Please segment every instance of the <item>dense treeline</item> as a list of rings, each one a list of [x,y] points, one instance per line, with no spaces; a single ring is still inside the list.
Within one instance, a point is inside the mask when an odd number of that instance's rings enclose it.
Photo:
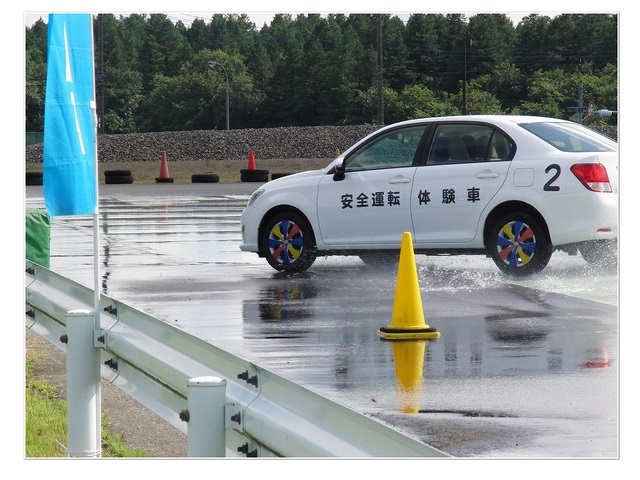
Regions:
[[[96,90],[101,133],[121,133],[218,129],[226,129],[226,87],[229,82],[229,120],[232,129],[289,126],[345,125],[389,123],[410,118],[466,113],[536,114],[576,120],[580,90],[586,105],[617,110],[618,17],[613,14],[565,14],[553,17],[534,14],[525,17],[516,27],[505,14],[478,14],[467,18],[461,14],[413,14],[405,22],[396,16],[360,14],[298,15],[279,14],[259,30],[246,14],[216,14],[208,21],[198,19],[188,26],[163,14],[133,14],[128,16],[104,14],[94,16]],[[47,23],[41,19],[26,29],[26,131],[43,131],[46,66]],[[583,123],[616,122],[586,115]]]

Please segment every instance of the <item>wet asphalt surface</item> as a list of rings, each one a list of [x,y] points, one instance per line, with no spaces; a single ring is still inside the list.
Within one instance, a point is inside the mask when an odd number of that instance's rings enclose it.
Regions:
[[[440,332],[439,339],[422,342],[390,342],[379,339],[378,330],[390,324],[397,279],[397,262],[366,265],[356,257],[320,257],[307,273],[291,276],[278,273],[255,255],[240,251],[239,217],[249,195],[259,184],[211,184],[106,185],[100,187],[100,256],[102,292],[361,412],[375,417],[455,457],[528,458],[618,458],[619,450],[618,272],[596,270],[579,257],[556,252],[546,270],[528,279],[511,279],[500,273],[491,260],[483,257],[416,257],[425,322]],[[93,287],[92,217],[58,217],[51,220],[51,270]],[[26,187],[26,206],[43,208],[42,187]],[[398,369],[406,355],[413,356],[412,373]]]

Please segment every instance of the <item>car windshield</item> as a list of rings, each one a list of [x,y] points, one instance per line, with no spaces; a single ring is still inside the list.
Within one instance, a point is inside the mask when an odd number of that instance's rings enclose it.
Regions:
[[[538,123],[522,123],[520,126],[560,150],[566,152],[613,152],[617,151],[617,143],[609,138],[579,124],[568,122],[540,122]]]

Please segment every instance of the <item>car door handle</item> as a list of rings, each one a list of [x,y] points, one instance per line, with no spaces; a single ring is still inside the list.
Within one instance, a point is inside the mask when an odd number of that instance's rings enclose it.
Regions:
[[[499,177],[499,173],[498,172],[488,171],[484,171],[479,173],[475,177],[479,179],[494,178],[498,178]]]
[[[412,180],[411,179],[403,176],[395,176],[389,179],[389,181],[390,184],[401,184],[408,183]]]

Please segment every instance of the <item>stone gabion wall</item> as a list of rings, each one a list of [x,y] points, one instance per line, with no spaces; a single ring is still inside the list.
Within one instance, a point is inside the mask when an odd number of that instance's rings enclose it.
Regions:
[[[379,128],[376,124],[355,126],[299,127],[287,127],[264,129],[250,129],[223,131],[215,130],[207,130],[176,132],[164,132],[112,135],[102,135],[98,137],[98,162],[137,161],[157,161],[163,151],[173,161],[245,159],[249,151],[253,150],[257,158],[268,159],[311,158],[334,158],[337,150],[342,152],[363,137]],[[36,163],[43,161],[42,144],[26,147],[26,163]],[[617,127],[598,127],[601,132],[617,140]]]
[[[296,127],[232,130],[228,131],[210,130],[109,135],[98,136],[98,162],[137,161],[157,161],[163,151],[173,161],[184,161],[246,159],[249,151],[253,150],[257,158],[268,159],[309,158],[334,158],[337,150],[342,152],[361,138],[380,127],[373,125],[362,125],[358,126]],[[42,144],[26,147],[26,162],[43,162]]]

